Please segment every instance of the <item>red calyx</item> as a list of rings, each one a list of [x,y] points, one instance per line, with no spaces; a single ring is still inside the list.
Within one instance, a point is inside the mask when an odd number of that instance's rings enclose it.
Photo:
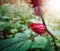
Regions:
[[[7,32],[5,31],[3,31],[3,37],[6,38],[7,36]]]
[[[2,5],[2,1],[0,1],[0,7]]]
[[[42,6],[42,0],[31,0],[31,1],[33,5],[33,7],[35,7],[39,5]]]
[[[43,24],[37,23],[30,23],[30,27],[33,31],[39,35],[42,35],[46,30],[45,26]]]
[[[38,10],[38,7],[34,7],[34,14],[37,16],[41,15],[40,14]],[[41,6],[40,9],[41,14],[43,15],[45,12],[44,8]]]
[[[45,10],[43,6],[43,0],[31,0],[33,6],[34,12],[34,13],[36,16],[40,16],[40,14],[38,10],[38,6],[40,9],[41,14],[43,14],[45,13]]]

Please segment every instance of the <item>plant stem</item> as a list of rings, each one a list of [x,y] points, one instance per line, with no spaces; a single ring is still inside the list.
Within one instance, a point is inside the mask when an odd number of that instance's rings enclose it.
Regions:
[[[40,6],[38,6],[38,10],[40,15],[41,20],[42,18],[42,23],[45,25],[46,31],[49,35],[50,33],[50,37],[51,36],[54,43],[54,47],[55,51],[58,51],[57,46],[55,40],[55,36],[48,30],[46,26],[45,21],[41,12]]]

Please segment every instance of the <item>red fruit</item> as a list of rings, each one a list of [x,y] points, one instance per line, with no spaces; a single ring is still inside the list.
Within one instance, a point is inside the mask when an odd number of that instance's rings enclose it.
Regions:
[[[0,7],[2,5],[2,1],[0,1]]]
[[[39,5],[42,6],[42,0],[31,0],[31,1],[33,5],[33,7],[35,7]]]
[[[38,6],[39,6],[41,14],[44,14],[45,13],[45,9],[43,7],[43,0],[31,0],[34,10],[35,13],[33,13],[37,16],[41,15],[40,14],[38,10]]]
[[[3,36],[6,37],[7,36],[7,32],[5,31],[3,31]]]
[[[33,31],[39,35],[42,35],[46,30],[45,26],[43,24],[37,23],[30,23],[30,27]]]
[[[38,10],[38,7],[34,7],[34,14],[37,16],[41,15],[40,14]],[[45,12],[44,8],[42,6],[40,7],[41,13],[42,14],[46,13]]]

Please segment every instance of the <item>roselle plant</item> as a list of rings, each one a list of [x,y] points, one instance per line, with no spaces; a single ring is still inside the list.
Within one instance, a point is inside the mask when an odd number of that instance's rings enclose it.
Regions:
[[[47,29],[44,19],[41,9],[42,3],[41,1],[43,0],[37,0],[39,1],[33,0],[32,0],[33,6],[34,7],[38,7],[37,10],[36,14],[37,13],[38,13],[42,20],[42,22],[44,25],[46,29],[46,32],[51,35],[52,39],[53,39],[55,51],[58,51],[58,48],[56,44],[54,35],[52,35],[52,33]],[[39,30],[38,32],[40,32]],[[35,2],[36,2],[36,3],[35,4]],[[36,28],[36,30],[37,30],[37,29]],[[35,30],[35,32],[36,32],[36,31]]]
[[[51,36],[49,36],[51,35],[47,33],[46,29],[45,24],[41,23],[41,19],[38,19],[42,17],[41,13],[39,16],[41,17],[36,16],[34,13],[35,13],[33,9],[34,8],[29,7],[26,3],[24,3],[20,5],[19,6],[7,4],[2,4],[4,5],[0,6],[0,16],[1,14],[0,19],[0,24],[1,22],[0,27],[0,38],[1,36],[0,40],[1,38],[0,43],[0,50],[3,51],[12,51],[10,50],[15,51],[56,51],[54,49],[54,45],[52,44],[54,44]],[[59,37],[57,41],[56,39],[56,44],[59,45],[59,44],[60,40]],[[8,38],[5,39],[1,37],[4,35],[5,36],[6,34]],[[49,29],[54,27],[48,27],[48,26],[47,24],[48,29]],[[58,46],[58,51],[59,50],[60,51],[59,47],[60,49],[60,46]],[[40,13],[39,9],[38,12]],[[53,31],[52,29],[51,31]],[[43,18],[44,20],[44,17]],[[5,34],[2,34],[3,33]]]

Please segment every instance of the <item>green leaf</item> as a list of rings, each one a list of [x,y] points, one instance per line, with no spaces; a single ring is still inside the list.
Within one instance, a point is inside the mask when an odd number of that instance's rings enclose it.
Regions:
[[[23,38],[23,39],[27,37],[22,33],[16,33],[15,37],[19,38]]]
[[[33,48],[44,48],[45,47],[47,43],[47,39],[41,36],[38,36],[34,38],[34,41],[32,46],[30,47]]]
[[[1,17],[5,20],[5,19],[9,19],[11,17],[5,16]]]
[[[26,51],[30,48],[32,41],[30,40],[25,41],[25,44],[21,46],[23,47],[20,48],[20,51]]]
[[[4,49],[1,51],[19,51],[19,50],[22,46],[24,43],[24,41],[17,43]]]
[[[11,33],[15,33],[19,31],[16,29],[11,29],[10,31]]]
[[[10,50],[16,47],[17,48],[18,47],[17,44],[19,44],[20,43],[20,45],[19,46],[22,46],[21,44],[23,44],[23,41],[25,41],[27,39],[19,38],[19,37],[10,38],[10,39],[2,40],[2,41],[0,41],[0,49],[2,51],[4,50],[10,49]],[[15,46],[16,45],[16,46]],[[17,46],[17,47],[16,46]],[[11,48],[12,47],[12,48]]]
[[[30,37],[31,35],[31,30],[27,29],[29,30],[25,30],[24,33],[26,37]]]
[[[60,39],[59,37],[56,41],[57,46],[60,47]]]

